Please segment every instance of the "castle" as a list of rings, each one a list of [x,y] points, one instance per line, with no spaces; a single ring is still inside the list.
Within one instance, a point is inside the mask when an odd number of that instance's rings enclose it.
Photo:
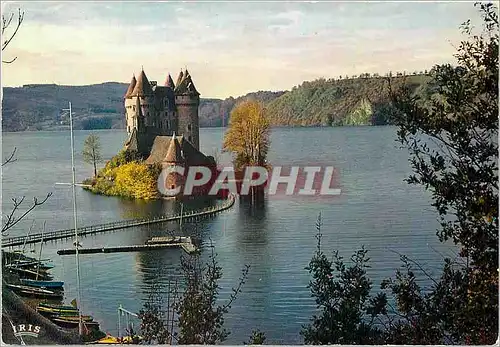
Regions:
[[[196,89],[188,70],[181,71],[175,85],[170,75],[168,75],[164,86],[159,86],[156,81],[148,81],[143,69],[137,78],[133,77],[124,97],[125,108],[126,126],[128,138],[124,148],[136,151],[145,160],[145,164],[159,164],[163,167],[177,165],[186,167],[193,166],[207,166],[211,168],[217,167],[214,158],[203,154],[199,149],[199,122],[198,109],[200,101],[200,94]],[[183,185],[183,178],[170,174],[165,184],[171,189]]]

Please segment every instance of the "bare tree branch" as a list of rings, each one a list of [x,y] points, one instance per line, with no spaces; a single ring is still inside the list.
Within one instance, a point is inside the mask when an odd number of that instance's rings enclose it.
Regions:
[[[17,149],[16,147],[15,147],[9,157],[10,158],[8,158],[3,162],[1,166],[3,167],[4,166],[9,163],[16,161],[18,160],[14,158],[15,153]]]
[[[37,197],[33,197],[33,204],[17,218],[16,213],[19,209],[25,198],[25,196],[19,199],[13,197],[12,200],[14,205],[9,215],[3,219],[6,219],[2,227],[2,236],[10,229],[17,224],[22,220],[33,210],[37,207],[45,203],[52,194],[50,191],[43,200],[39,201]]]
[[[16,35],[24,19],[24,11],[22,11],[19,7],[18,14],[18,18],[16,24],[16,26],[12,34],[5,39],[2,44],[2,51],[4,51]],[[11,25],[14,14],[12,12],[8,18],[2,15],[2,35],[3,37],[6,30],[7,30],[10,25]],[[3,63],[11,63],[13,62],[18,58],[16,57],[10,60],[2,60]]]

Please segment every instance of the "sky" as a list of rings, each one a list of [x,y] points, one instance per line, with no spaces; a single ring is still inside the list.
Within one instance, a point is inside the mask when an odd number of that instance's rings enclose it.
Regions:
[[[2,15],[21,8],[25,13],[24,21],[16,37],[3,53],[3,60],[18,57],[13,64],[2,64],[2,86],[20,86],[33,83],[52,83],[68,85],[83,85],[112,81],[127,82],[143,68],[149,80],[163,84],[169,72],[175,81],[180,70],[187,67],[199,92],[205,97],[235,97],[257,90],[288,90],[306,80],[352,75],[368,72],[384,74],[389,71],[418,71],[428,69],[439,63],[453,63],[457,45],[463,39],[459,25],[470,18],[475,23],[480,23],[478,11],[471,2],[418,2],[212,2],[2,2]]]

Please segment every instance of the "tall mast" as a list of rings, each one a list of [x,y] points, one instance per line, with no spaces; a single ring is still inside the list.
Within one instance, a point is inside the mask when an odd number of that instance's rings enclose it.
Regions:
[[[180,232],[182,236],[182,226],[183,210],[183,203],[181,200],[181,205],[180,220]]]
[[[36,280],[38,280],[40,268],[41,266],[41,259],[42,253],[43,241],[43,237],[45,229],[45,226],[46,222],[44,221],[41,238],[39,254],[38,264],[37,267]]]
[[[75,236],[75,245],[76,265],[77,287],[77,294],[79,318],[79,335],[82,336],[82,316],[80,288],[79,258],[79,252],[78,248],[79,244],[78,239],[77,213],[76,196],[76,181],[74,159],[74,145],[73,124],[71,102],[69,102],[70,129],[71,135],[71,152],[72,174],[73,203],[74,224]]]

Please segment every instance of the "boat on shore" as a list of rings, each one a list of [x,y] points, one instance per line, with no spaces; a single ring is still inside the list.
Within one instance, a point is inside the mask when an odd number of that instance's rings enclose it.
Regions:
[[[99,340],[88,343],[86,344],[136,344],[143,340],[141,336],[133,336],[116,337],[111,335],[107,335],[107,336]]]
[[[42,288],[48,288],[56,290],[63,290],[64,282],[60,281],[46,281],[40,280],[24,279],[20,279],[21,283],[28,286]]]
[[[43,263],[36,260],[26,259],[28,260],[22,260],[14,262],[16,263],[9,264],[4,267],[9,268],[15,268],[13,267],[22,268],[28,268],[44,270],[48,270],[54,268],[54,265],[49,263]],[[48,262],[49,259],[44,260]]]
[[[9,268],[9,271],[14,272],[16,272],[20,277],[29,279],[33,279],[38,280],[36,279],[47,280],[52,280],[52,276],[51,276],[47,273],[43,271],[35,271],[18,267],[13,267]]]
[[[79,317],[75,317],[77,318],[76,320],[72,319],[68,319],[61,317],[55,317],[50,319],[56,324],[64,328],[72,329],[80,327],[79,326]],[[88,329],[92,328],[93,329],[98,329],[99,327],[99,323],[94,321],[83,321],[83,325]]]
[[[79,312],[75,312],[71,313],[67,312],[68,313],[57,313],[45,311],[36,311],[45,317],[51,320],[55,318],[57,318],[72,321],[78,321],[79,317]],[[82,315],[82,320],[86,322],[88,322],[93,321],[93,317],[89,315]]]
[[[6,284],[7,287],[12,290],[18,294],[22,296],[34,297],[45,298],[63,298],[63,294],[61,292],[50,290],[22,285]]]
[[[66,305],[54,304],[46,302],[42,302],[38,304],[38,307],[50,308],[54,309],[67,310],[78,310],[78,308],[72,305]]]
[[[39,313],[48,316],[77,316],[81,312],[77,310],[70,311],[70,310],[64,311],[66,310],[57,310],[49,308],[38,307],[36,310]]]

